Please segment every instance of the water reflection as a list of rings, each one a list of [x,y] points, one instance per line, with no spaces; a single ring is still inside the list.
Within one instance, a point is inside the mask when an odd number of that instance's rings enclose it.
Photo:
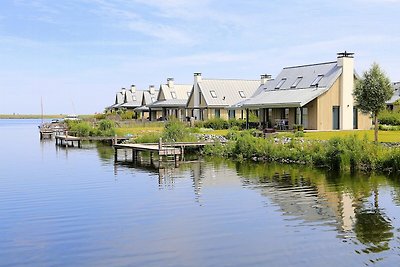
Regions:
[[[266,206],[272,206],[284,216],[288,222],[296,222],[295,227],[311,227],[311,229],[327,227],[336,231],[338,238],[353,246],[355,252],[364,254],[377,253],[392,250],[399,250],[399,241],[393,238],[398,232],[392,224],[392,218],[384,211],[389,202],[379,199],[380,193],[392,196],[392,201],[398,204],[399,198],[399,184],[397,180],[378,175],[332,173],[321,170],[295,166],[287,166],[272,164],[241,163],[212,158],[203,162],[184,163],[179,168],[175,168],[173,164],[160,166],[143,159],[136,163],[123,163],[119,165],[151,171],[157,175],[160,188],[174,188],[175,180],[188,176],[192,178],[195,202],[201,203],[202,191],[212,187],[228,187],[233,184],[241,183],[242,187],[256,191],[267,199]],[[373,257],[366,262],[371,263],[379,261],[381,257]]]

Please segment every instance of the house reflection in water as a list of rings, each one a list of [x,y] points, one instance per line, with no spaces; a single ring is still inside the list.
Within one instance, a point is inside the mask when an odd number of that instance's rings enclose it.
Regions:
[[[296,227],[327,227],[338,232],[337,237],[347,242],[349,241],[359,247],[358,253],[382,252],[390,249],[390,242],[394,236],[394,228],[384,209],[380,207],[379,187],[387,185],[388,181],[386,177],[362,177],[339,174],[327,174],[321,171],[282,165],[255,164],[249,163],[242,164],[233,162],[213,159],[213,162],[196,162],[184,163],[176,169],[173,164],[162,166],[151,166],[149,162],[141,161],[133,165],[129,163],[131,167],[149,170],[158,175],[158,181],[160,189],[172,189],[180,182],[191,178],[195,201],[202,205],[203,192],[218,192],[222,194],[226,188],[244,188],[258,192],[267,199],[266,204],[270,206],[275,206],[281,215],[286,217],[285,221],[297,222]]]

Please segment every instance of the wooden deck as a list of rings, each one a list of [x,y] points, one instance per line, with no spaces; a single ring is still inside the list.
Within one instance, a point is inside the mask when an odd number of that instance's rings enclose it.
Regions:
[[[115,161],[118,162],[118,150],[121,149],[128,150],[132,150],[132,161],[135,162],[138,158],[139,152],[145,151],[150,152],[150,157],[152,161],[153,157],[153,154],[156,153],[158,154],[160,160],[162,160],[163,156],[173,156],[175,161],[178,161],[179,159],[183,159],[184,153],[184,149],[187,147],[201,147],[210,144],[216,143],[212,141],[200,142],[185,142],[163,143],[160,141],[159,143],[135,144],[114,144],[115,154]]]

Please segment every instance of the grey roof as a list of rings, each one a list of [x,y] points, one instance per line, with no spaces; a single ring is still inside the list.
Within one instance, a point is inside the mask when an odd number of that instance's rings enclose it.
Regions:
[[[392,84],[394,91],[394,93],[392,97],[389,101],[386,102],[386,104],[395,104],[393,103],[400,99],[400,82],[395,82]]]
[[[160,86],[160,90],[157,97],[157,101],[147,105],[148,107],[153,108],[168,108],[185,107],[192,89],[193,85],[189,84],[174,84],[170,86],[169,84],[163,84]],[[161,99],[162,94],[164,95],[165,99]],[[176,98],[173,97],[176,96]]]
[[[284,68],[278,76],[273,80],[268,81],[265,85],[261,85],[257,90],[257,94],[254,94],[249,100],[242,103],[242,106],[250,108],[269,107],[300,107],[305,105],[327,91],[339,77],[342,72],[342,68],[338,66],[336,60],[335,62],[331,62],[309,65],[290,67]],[[318,75],[323,75],[322,79],[318,82],[318,86],[310,86]],[[296,87],[292,87],[299,77],[302,77]],[[283,84],[278,89],[277,86],[284,80]]]
[[[151,94],[149,90],[145,91],[144,91],[143,95],[142,102],[141,104],[143,105],[147,105],[152,103],[156,101],[157,99],[157,95],[158,97],[159,90],[155,90],[154,93],[155,94]]]
[[[134,108],[138,107],[142,105],[142,101],[143,91],[135,91],[127,90],[125,94],[124,104],[121,105],[121,107],[130,108]]]
[[[145,111],[149,111],[149,108],[145,105],[143,106],[141,106],[134,109],[134,111],[138,112]]]
[[[253,95],[259,86],[261,81],[257,80],[218,79],[217,79],[202,79],[198,84],[203,96],[208,106],[221,107],[229,107]],[[241,97],[241,92],[243,92]]]
[[[165,100],[157,101],[147,106],[151,107],[149,108],[154,108],[158,107],[162,108],[163,107],[167,108],[170,107],[186,107],[187,100],[183,99],[169,99]]]
[[[160,91],[159,95],[160,97],[161,91],[162,91],[166,100],[171,99],[182,99],[187,101],[188,99],[193,86],[192,84],[175,84],[171,87],[170,88],[168,84],[162,84],[160,87]],[[177,98],[173,98],[172,94],[175,93],[176,97]],[[160,100],[158,96],[158,100]]]

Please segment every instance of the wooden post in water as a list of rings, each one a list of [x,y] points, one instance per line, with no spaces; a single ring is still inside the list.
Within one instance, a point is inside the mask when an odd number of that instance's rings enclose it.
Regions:
[[[117,135],[115,133],[114,140],[114,145],[118,144],[117,143]]]
[[[162,139],[160,136],[159,142],[158,146],[159,144],[159,155],[162,149]],[[162,161],[162,155],[160,155],[159,158],[160,161]]]

